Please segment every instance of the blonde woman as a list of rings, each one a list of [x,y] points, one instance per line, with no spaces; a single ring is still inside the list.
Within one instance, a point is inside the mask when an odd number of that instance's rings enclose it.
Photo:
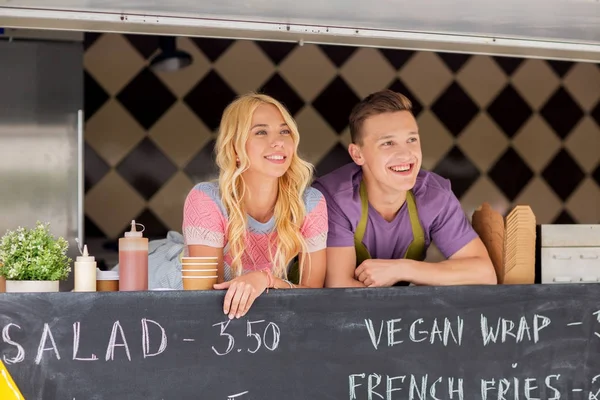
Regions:
[[[297,155],[299,135],[295,122],[286,109],[274,99],[265,95],[252,93],[238,98],[226,108],[222,117],[216,148],[217,154],[216,161],[220,171],[218,182],[204,182],[196,185],[187,196],[184,208],[183,232],[188,254],[192,256],[216,256],[219,260],[219,282],[213,288],[227,290],[224,302],[224,312],[231,318],[244,316],[257,297],[270,288],[287,289],[296,287],[309,288],[320,288],[324,285],[326,262],[325,254],[328,224],[326,203],[322,194],[310,186],[313,172],[312,166]],[[299,284],[295,285],[288,280],[289,266],[297,255],[299,260]]]

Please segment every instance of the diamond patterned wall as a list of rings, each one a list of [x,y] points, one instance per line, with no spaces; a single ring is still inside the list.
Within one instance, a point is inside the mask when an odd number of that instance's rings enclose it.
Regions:
[[[148,236],[162,238],[169,229],[180,231],[184,198],[195,182],[216,177],[213,154],[215,135],[223,108],[237,95],[253,89],[268,93],[285,103],[299,123],[302,138],[301,151],[322,175],[351,160],[345,150],[349,140],[347,121],[350,110],[361,97],[383,88],[393,88],[413,100],[423,139],[424,166],[450,179],[467,215],[485,200],[502,214],[517,203],[531,204],[539,223],[600,223],[600,65],[513,58],[330,46],[192,38],[177,38],[178,46],[192,54],[194,65],[175,73],[154,73],[147,68],[149,60],[158,50],[157,37],[113,34],[88,34],[85,43],[86,179],[86,237],[119,238],[132,218],[146,225]]]

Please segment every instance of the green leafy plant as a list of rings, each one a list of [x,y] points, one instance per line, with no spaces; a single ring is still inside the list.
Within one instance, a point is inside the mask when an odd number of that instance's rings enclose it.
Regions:
[[[20,227],[14,231],[8,230],[0,242],[0,275],[9,280],[18,280],[45,281],[66,280],[71,270],[70,264],[72,260],[67,256],[68,242],[62,237],[55,239],[49,229],[49,224],[43,224],[38,221],[35,228],[31,229]]]

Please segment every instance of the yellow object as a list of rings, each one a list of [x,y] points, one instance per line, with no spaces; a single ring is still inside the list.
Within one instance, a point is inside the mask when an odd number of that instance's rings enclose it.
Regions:
[[[0,399],[5,400],[25,400],[17,386],[13,380],[9,372],[6,368],[3,362],[0,359]]]

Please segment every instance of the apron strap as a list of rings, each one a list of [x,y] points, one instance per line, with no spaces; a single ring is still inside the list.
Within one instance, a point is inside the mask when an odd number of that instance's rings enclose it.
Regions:
[[[407,198],[406,198],[413,236],[413,240],[407,249],[404,258],[413,260],[422,261],[425,253],[425,237],[423,228],[420,222],[414,194],[411,190],[407,192]]]
[[[423,228],[419,219],[414,193],[410,189],[407,193],[406,199],[413,237],[412,241],[408,247],[406,252],[403,258],[421,261],[424,259],[425,247],[425,237]],[[367,248],[362,242],[365,234],[368,217],[368,199],[365,185],[361,179],[359,192],[361,203],[361,216],[355,231],[354,236],[356,263],[357,267],[364,261],[372,258]]]
[[[406,252],[404,258],[413,260],[422,261],[425,253],[425,240],[424,231],[420,222],[416,205],[415,197],[412,191],[408,191],[406,200],[407,204],[413,237],[413,240],[408,247]],[[359,222],[354,233],[354,237],[356,260],[356,267],[366,260],[372,258],[368,250],[362,241],[364,237],[368,220],[368,199],[366,187],[361,179],[359,191],[361,203],[361,214]],[[288,272],[288,278],[292,283],[299,284],[299,263],[297,257]],[[405,282],[398,282],[396,286],[403,286],[409,284]]]
[[[366,246],[362,243],[366,229],[368,218],[368,199],[367,195],[366,188],[363,181],[361,180],[359,192],[360,196],[361,204],[361,216],[359,222],[357,226],[354,234],[354,238],[356,258],[356,265],[357,267],[364,261],[371,258],[371,257]]]

